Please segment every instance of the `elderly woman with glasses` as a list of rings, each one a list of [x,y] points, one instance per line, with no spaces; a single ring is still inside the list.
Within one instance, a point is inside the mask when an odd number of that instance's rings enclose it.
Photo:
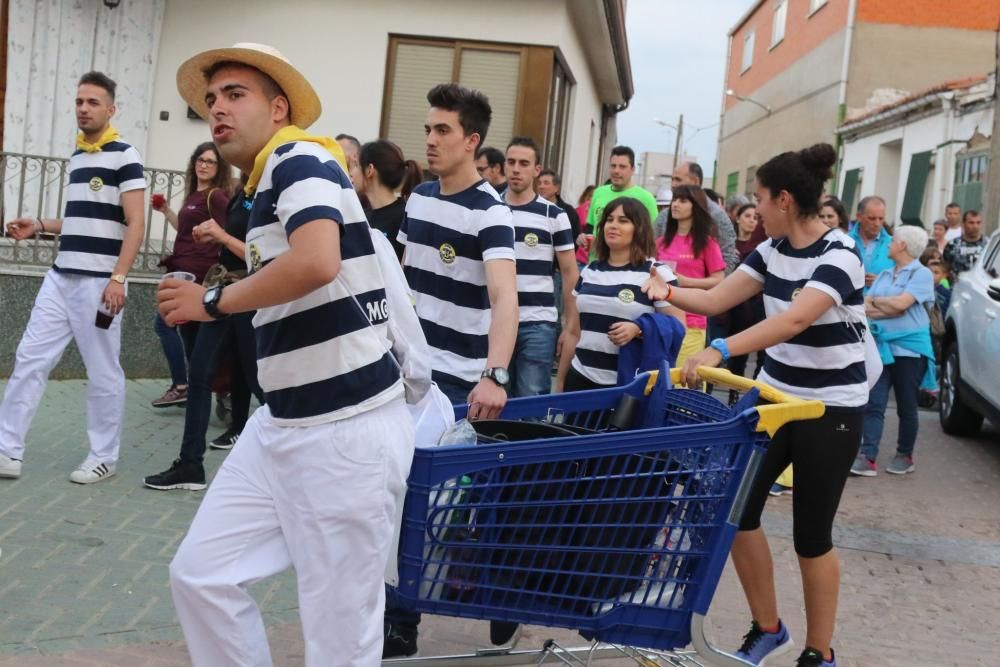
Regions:
[[[926,375],[934,373],[934,358],[927,307],[935,303],[934,280],[931,271],[920,263],[919,258],[927,246],[928,234],[922,227],[904,225],[896,228],[887,252],[894,266],[878,274],[865,298],[866,313],[884,365],[884,370],[873,389],[865,412],[862,445],[851,471],[853,475],[873,477],[877,474],[876,461],[883,430],[890,386],[894,391],[899,421],[899,432],[896,453],[884,471],[899,475],[914,472],[913,453],[918,430],[917,402],[919,389],[923,383],[936,384],[936,380]]]

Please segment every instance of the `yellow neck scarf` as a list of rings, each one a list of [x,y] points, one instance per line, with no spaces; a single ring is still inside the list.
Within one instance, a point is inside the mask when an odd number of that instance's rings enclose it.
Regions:
[[[78,133],[76,141],[77,148],[88,153],[100,152],[103,146],[117,140],[121,137],[118,132],[114,127],[109,125],[100,138],[94,143],[87,142],[82,132]]]
[[[258,184],[268,159],[279,146],[296,141],[305,141],[318,144],[327,150],[347,172],[347,164],[343,151],[340,146],[333,138],[311,135],[294,125],[289,125],[278,131],[257,155],[254,162],[254,166],[244,190],[245,194],[249,196],[254,192]]]

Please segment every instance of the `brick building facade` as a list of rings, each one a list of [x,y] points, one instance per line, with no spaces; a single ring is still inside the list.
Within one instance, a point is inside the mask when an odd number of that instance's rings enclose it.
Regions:
[[[937,0],[758,0],[731,30],[716,174],[719,189],[730,193],[751,191],[757,166],[776,154],[826,140],[839,147],[836,128],[851,116],[896,99],[947,80],[985,74],[994,68],[995,29],[1000,21],[1000,0],[965,0],[956,3]]]

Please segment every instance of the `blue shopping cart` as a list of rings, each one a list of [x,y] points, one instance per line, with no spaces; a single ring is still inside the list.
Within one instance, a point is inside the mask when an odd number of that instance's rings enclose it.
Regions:
[[[627,386],[509,401],[503,419],[541,422],[564,430],[565,435],[533,440],[418,449],[412,466],[401,534],[399,601],[413,610],[437,615],[574,629],[592,643],[582,648],[565,648],[550,641],[538,650],[487,650],[473,655],[385,660],[385,665],[540,664],[551,658],[566,664],[587,664],[596,659],[628,656],[645,665],[690,664],[744,665],[742,661],[712,648],[704,637],[703,624],[729,552],[746,498],[768,439],[785,422],[822,416],[823,404],[789,397],[768,386],[716,369],[699,369],[704,380],[746,392],[732,408],[704,392],[674,387],[680,371],[645,373]],[[620,425],[623,408],[629,405],[631,430],[607,430]]]

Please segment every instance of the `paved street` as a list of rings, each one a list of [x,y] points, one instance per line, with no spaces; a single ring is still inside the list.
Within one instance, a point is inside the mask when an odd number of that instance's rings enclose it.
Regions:
[[[166,567],[202,496],[187,492],[158,493],[140,487],[141,476],[163,470],[176,455],[182,424],[182,409],[153,410],[149,404],[166,386],[160,381],[130,381],[122,460],[116,478],[93,486],[70,485],[66,476],[86,455],[83,381],[51,382],[31,432],[22,479],[0,482],[0,666],[171,666],[188,664],[167,587]],[[835,646],[841,666],[996,665],[1000,650],[1000,435],[989,429],[976,439],[951,439],[941,433],[935,413],[923,412],[916,473],[899,479],[882,473],[875,479],[850,479],[837,526],[843,573],[839,625]],[[791,498],[783,497],[771,500],[766,522],[775,552],[782,613],[800,647],[805,636],[800,580],[790,538]],[[276,666],[289,667],[303,665],[294,582],[288,573],[253,589],[269,623]],[[737,645],[749,618],[730,567],[720,584],[710,617],[710,640],[730,649]],[[422,627],[421,654],[430,655],[470,650],[487,641],[486,624],[427,617]],[[570,632],[531,628],[524,642],[555,636],[579,645]],[[892,454],[896,422],[891,408],[880,464],[886,464]],[[226,454],[210,451],[207,459],[213,473]],[[792,655],[775,664],[793,665]],[[210,438],[221,430],[213,423]]]

